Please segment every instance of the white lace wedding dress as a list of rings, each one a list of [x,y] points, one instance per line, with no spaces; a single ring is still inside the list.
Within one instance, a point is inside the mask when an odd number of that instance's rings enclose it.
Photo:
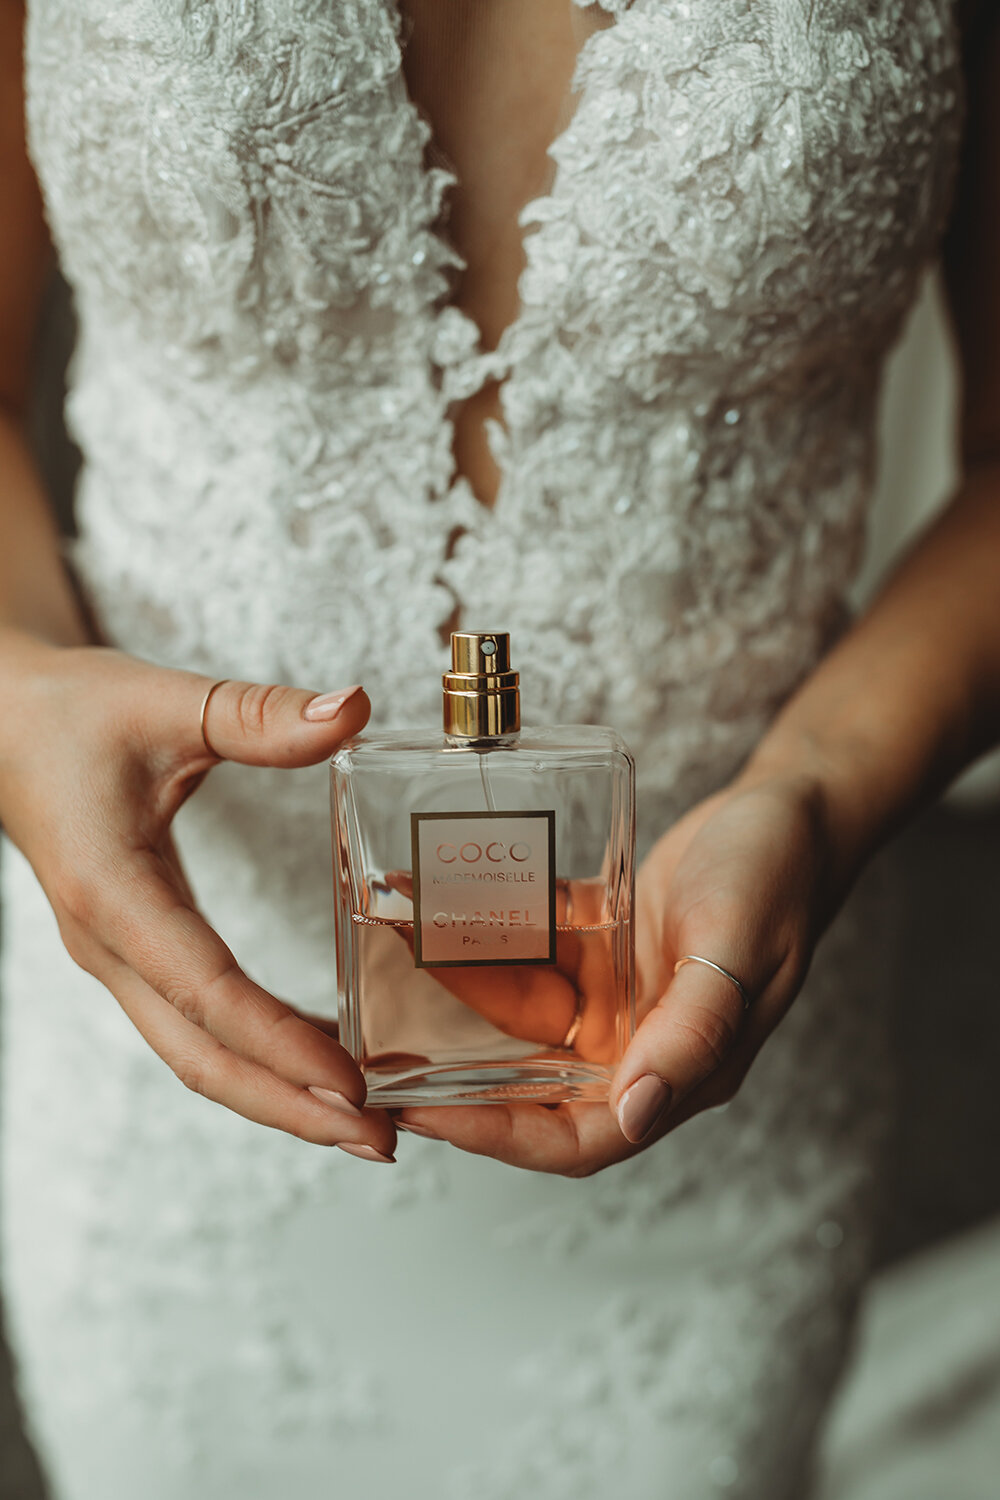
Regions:
[[[551,181],[523,213],[527,259],[517,316],[493,351],[448,295],[457,259],[442,216],[453,180],[402,73],[406,34],[394,0],[29,0],[25,63],[30,148],[80,321],[66,413],[85,460],[76,496],[80,535],[66,550],[106,638],[143,658],[224,676],[325,688],[363,681],[377,727],[436,724],[449,623],[509,629],[522,673],[524,722],[595,721],[617,725],[637,753],[640,856],[683,810],[730,778],[778,708],[846,625],[845,591],[861,558],[872,473],[877,377],[946,221],[962,105],[948,0],[568,0],[580,39],[575,112],[553,144]],[[97,983],[70,962],[32,871],[8,841],[3,848],[3,1251],[7,1314],[28,1423],[59,1500],[274,1500],[296,1492],[435,1500],[582,1500],[614,1490],[634,1500],[804,1500],[817,1427],[840,1370],[865,1269],[884,1108],[882,1018],[890,902],[874,866],[823,940],[801,996],[730,1107],[701,1117],[631,1161],[582,1181],[532,1174],[402,1135],[397,1166],[378,1166],[259,1127],[184,1089]],[[253,976],[306,1009],[335,1014],[326,768],[274,772],[222,764],[180,813],[177,843],[202,907]],[[456,404],[500,376],[504,417],[489,432],[502,477],[494,508],[480,504],[451,457]]]

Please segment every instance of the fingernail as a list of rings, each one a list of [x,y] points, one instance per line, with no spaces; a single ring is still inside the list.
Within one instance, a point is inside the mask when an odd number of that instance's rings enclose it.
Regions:
[[[346,688],[315,697],[306,704],[303,710],[303,717],[311,721],[329,721],[334,719],[349,699],[361,689],[361,685],[357,684]]]
[[[385,1163],[395,1163],[396,1159],[394,1156],[385,1154],[367,1144],[337,1143],[338,1148],[353,1155],[369,1160]]]
[[[412,1133],[432,1139],[440,1139],[429,1129],[424,1126],[405,1122],[398,1120],[396,1122],[397,1128]]]
[[[349,1115],[356,1117],[361,1117],[361,1110],[356,1106],[344,1095],[340,1092],[316,1086],[308,1086],[308,1091],[323,1102],[333,1106]]]
[[[669,1105],[672,1091],[669,1085],[656,1074],[647,1073],[631,1085],[622,1096],[617,1107],[617,1116],[622,1133],[632,1142],[636,1143],[645,1137]]]

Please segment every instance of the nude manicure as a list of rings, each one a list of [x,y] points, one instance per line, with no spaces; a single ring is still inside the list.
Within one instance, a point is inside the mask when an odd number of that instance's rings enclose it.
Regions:
[[[656,1074],[647,1073],[632,1084],[621,1097],[617,1109],[617,1116],[621,1130],[628,1140],[634,1143],[641,1141],[653,1127],[669,1105],[672,1091],[669,1085]]]
[[[386,1163],[396,1163],[396,1157],[384,1154],[368,1144],[337,1143],[340,1149],[351,1154],[366,1159]]]
[[[316,1086],[308,1086],[308,1091],[321,1101],[334,1107],[351,1116],[360,1117],[362,1111],[340,1092]]]
[[[303,708],[303,717],[311,721],[329,721],[335,719],[348,700],[361,689],[361,685],[357,684],[346,688],[315,697]]]
[[[421,1125],[405,1122],[397,1119],[396,1124],[398,1129],[412,1133],[432,1139],[440,1139],[429,1129]]]

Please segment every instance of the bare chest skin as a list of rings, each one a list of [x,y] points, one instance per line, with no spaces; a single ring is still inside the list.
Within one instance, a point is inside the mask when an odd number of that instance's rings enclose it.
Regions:
[[[516,215],[525,202],[548,187],[552,165],[545,150],[563,127],[578,41],[568,0],[399,0],[405,28],[404,70],[410,94],[432,127],[434,142],[460,179],[449,195],[444,233],[468,262],[455,287],[454,302],[479,325],[484,348],[492,350],[518,310],[517,281],[524,264],[522,234]],[[483,420],[500,416],[497,381],[492,381],[453,409],[455,463],[483,505],[493,506],[500,476],[488,447]]]

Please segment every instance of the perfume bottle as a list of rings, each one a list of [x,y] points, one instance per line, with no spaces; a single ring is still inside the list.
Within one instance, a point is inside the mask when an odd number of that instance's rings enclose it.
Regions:
[[[606,1100],[610,1078],[635,1030],[634,897],[634,760],[622,739],[611,727],[585,726],[520,727],[519,674],[510,668],[508,633],[458,631],[451,635],[452,669],[443,676],[443,731],[363,733],[346,742],[330,762],[340,1037],[365,1074],[372,1106],[528,1101]]]

